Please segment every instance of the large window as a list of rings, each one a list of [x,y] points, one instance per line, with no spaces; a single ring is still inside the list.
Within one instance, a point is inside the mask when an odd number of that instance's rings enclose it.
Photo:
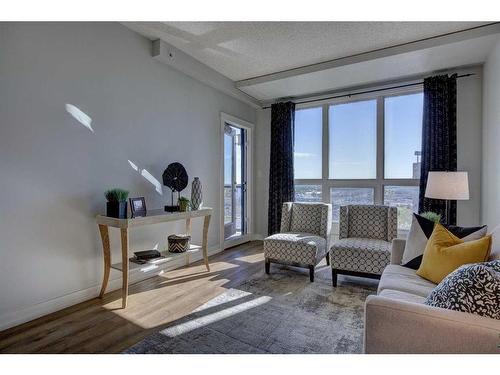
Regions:
[[[419,186],[384,186],[384,205],[395,206],[398,208],[398,228],[405,230],[409,230],[412,218],[412,213],[418,211],[419,190]]]
[[[384,173],[386,179],[418,179],[420,176],[420,164],[419,160],[421,149],[423,98],[422,92],[416,94],[391,97],[385,98],[384,128],[385,134]]]
[[[376,179],[376,163],[377,123],[376,100],[369,100],[344,104],[332,105],[329,108],[329,177],[335,179]]]
[[[381,92],[347,101],[345,99],[310,107],[298,108],[296,112],[295,139],[295,201],[314,202],[322,201],[333,205],[333,221],[339,222],[339,206],[351,204],[384,204],[398,207],[398,226],[401,231],[409,229],[412,213],[418,211],[423,96],[420,90],[395,93]]]
[[[322,196],[321,185],[299,185],[295,184],[295,201],[300,202],[322,202]]]
[[[296,179],[321,179],[322,175],[322,106],[316,108],[312,108],[297,110],[295,114],[294,155],[294,171]]]
[[[333,217],[333,222],[338,222],[339,218],[340,206],[356,204],[363,204],[367,205],[374,204],[374,188],[331,188],[330,191],[331,197],[330,202],[332,203]]]

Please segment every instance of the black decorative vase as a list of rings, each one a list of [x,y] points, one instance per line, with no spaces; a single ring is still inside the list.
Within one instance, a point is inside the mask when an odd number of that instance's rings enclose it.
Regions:
[[[106,204],[106,214],[108,217],[112,217],[116,218],[123,219],[127,218],[127,202],[109,202],[109,200]]]

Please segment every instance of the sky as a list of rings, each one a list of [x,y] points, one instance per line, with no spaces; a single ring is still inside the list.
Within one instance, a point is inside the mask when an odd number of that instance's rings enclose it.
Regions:
[[[329,168],[329,178],[342,179],[365,179],[376,178],[376,99],[329,106],[329,153],[330,157]],[[416,160],[414,152],[421,149],[421,132],[423,97],[422,93],[385,98],[385,162],[384,166],[385,178],[412,178],[412,165]],[[321,179],[322,119],[321,107],[296,110],[295,123],[295,146],[294,151],[295,179]]]

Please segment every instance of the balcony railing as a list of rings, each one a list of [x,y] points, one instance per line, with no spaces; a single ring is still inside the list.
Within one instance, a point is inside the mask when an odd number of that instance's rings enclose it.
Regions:
[[[232,185],[228,184],[224,184],[224,223],[231,223],[233,220],[233,211]],[[237,231],[241,231],[242,227],[241,223],[242,201],[242,184],[235,184],[235,197],[234,201],[235,207],[235,223]]]

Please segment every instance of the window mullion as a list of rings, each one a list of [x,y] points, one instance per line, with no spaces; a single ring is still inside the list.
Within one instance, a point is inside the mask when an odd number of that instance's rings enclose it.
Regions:
[[[384,97],[380,95],[377,99],[377,173],[376,171],[377,179],[375,189],[375,193],[374,198],[375,200],[375,204],[383,204],[384,162]]]
[[[327,103],[322,106],[322,200],[326,203],[330,203],[330,196],[328,180],[329,176],[329,107]]]

